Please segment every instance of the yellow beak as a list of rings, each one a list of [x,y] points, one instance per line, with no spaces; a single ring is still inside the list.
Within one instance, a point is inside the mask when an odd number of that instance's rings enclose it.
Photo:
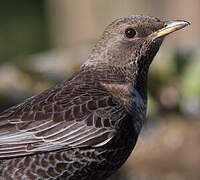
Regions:
[[[153,40],[157,38],[165,36],[173,32],[183,28],[186,26],[190,25],[190,23],[186,21],[182,20],[177,20],[175,21],[169,21],[165,22],[165,27],[155,32],[150,35],[149,34],[149,38],[151,38]]]

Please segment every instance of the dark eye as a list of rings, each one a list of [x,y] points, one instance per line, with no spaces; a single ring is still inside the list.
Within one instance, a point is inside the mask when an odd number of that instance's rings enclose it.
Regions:
[[[125,30],[125,34],[127,38],[132,38],[136,35],[136,31],[132,28],[128,28]]]

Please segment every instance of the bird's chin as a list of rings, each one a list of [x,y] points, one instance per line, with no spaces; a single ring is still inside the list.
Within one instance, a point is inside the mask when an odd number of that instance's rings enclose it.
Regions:
[[[147,47],[145,52],[146,56],[145,55],[146,59],[144,63],[143,63],[146,70],[148,69],[150,65],[153,60],[153,59],[158,51],[164,39],[164,37],[161,37],[157,38],[153,40],[148,40],[146,46]]]
[[[153,39],[152,38],[152,42],[155,44],[158,44],[160,46],[165,38],[165,36],[161,37],[160,37]]]

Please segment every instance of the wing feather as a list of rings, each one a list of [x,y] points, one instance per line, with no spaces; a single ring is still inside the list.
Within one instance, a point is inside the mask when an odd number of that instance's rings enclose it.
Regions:
[[[50,89],[37,96],[30,98],[20,105],[15,106],[4,112],[0,113],[0,158],[5,158],[21,156],[42,152],[72,148],[89,146],[94,148],[102,146],[109,142],[114,136],[116,132],[114,126],[118,119],[122,120],[122,114],[124,114],[124,109],[117,103],[113,100],[106,90],[96,86],[83,85],[70,83],[67,87],[56,86],[54,89]],[[116,118],[115,122],[112,122],[114,115]]]

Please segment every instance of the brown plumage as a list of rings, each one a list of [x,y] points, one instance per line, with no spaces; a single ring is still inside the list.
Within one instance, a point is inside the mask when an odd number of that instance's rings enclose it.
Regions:
[[[100,40],[96,45],[85,63],[81,66],[80,70],[69,79],[39,94],[28,99],[22,103],[8,109],[0,114],[0,174],[2,178],[8,180],[12,179],[17,180],[61,179],[70,180],[104,180],[119,168],[126,160],[134,148],[139,133],[145,118],[147,99],[147,77],[149,66],[157,52],[163,40],[164,36],[189,24],[184,21],[162,22],[156,18],[142,15],[133,16],[133,15],[116,20],[106,28]]]

